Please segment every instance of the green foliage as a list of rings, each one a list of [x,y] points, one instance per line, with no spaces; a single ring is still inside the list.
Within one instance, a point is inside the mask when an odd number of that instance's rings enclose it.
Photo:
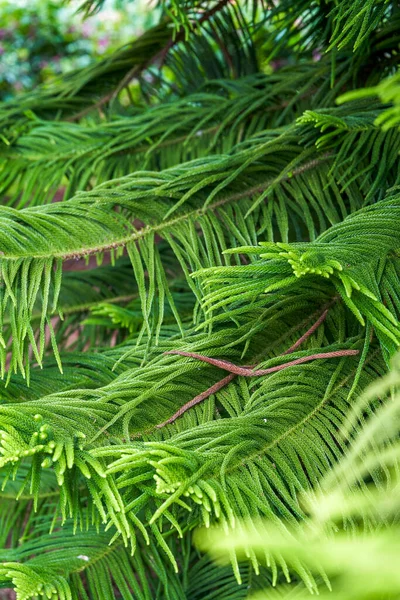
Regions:
[[[0,105],[0,480],[0,535],[2,539],[0,585],[15,588],[18,598],[207,600],[249,597],[262,589],[281,597],[324,590],[331,570],[330,562],[312,563],[313,554],[273,549],[246,546],[246,562],[239,561],[245,537],[260,526],[285,538],[317,521],[315,552],[327,547],[321,530],[332,525],[326,482],[345,482],[366,436],[374,432],[374,412],[395,414],[389,391],[369,401],[350,423],[356,397],[379,376],[397,386],[397,375],[387,373],[400,344],[399,128],[386,126],[387,104],[397,99],[387,80],[398,61],[400,18],[396,2],[239,2],[172,1],[158,4],[159,22],[109,56]],[[392,530],[364,499],[388,487],[397,471],[386,464],[396,435],[391,428],[390,442],[372,438],[379,468],[363,453],[362,514],[367,530],[391,540]],[[192,534],[200,526],[220,526],[238,542],[228,555],[232,566],[213,565],[209,557],[193,548]],[[358,532],[360,516],[344,515],[345,526]],[[101,8],[101,2],[87,2],[81,7],[87,14]],[[318,518],[310,515],[315,509],[302,499],[318,499]],[[342,594],[342,580],[332,577],[332,588]],[[336,106],[343,94],[353,94],[351,102]],[[346,422],[350,438],[340,434]]]
[[[400,216],[400,203],[397,194],[390,197],[353,213],[340,222],[333,225],[313,241],[307,243],[259,242],[261,247],[240,247],[227,252],[250,253],[264,259],[247,266],[223,267],[213,267],[200,272],[210,290],[205,299],[206,306],[226,306],[237,300],[235,294],[239,281],[253,279],[256,272],[258,280],[241,293],[243,300],[251,301],[261,294],[288,288],[299,288],[299,279],[305,278],[306,286],[316,286],[316,295],[321,284],[320,277],[329,280],[346,306],[350,309],[363,326],[367,322],[375,328],[376,335],[381,342],[384,355],[395,353],[400,343],[400,331],[398,323],[398,310],[392,302],[394,314],[383,303],[380,288],[386,285],[396,286],[398,275],[393,267],[398,261],[392,253],[400,246],[398,223]]]
[[[246,524],[227,535],[217,530],[197,533],[197,541],[200,548],[209,550],[219,562],[229,562],[229,556],[234,550],[242,559],[252,552],[261,557],[268,553],[282,557],[295,568],[300,562],[306,564],[314,573],[324,569],[332,581],[327,585],[339,599],[351,599],[398,598],[400,583],[396,567],[399,549],[398,500],[399,470],[399,372],[396,363],[394,372],[372,385],[356,404],[340,435],[348,445],[347,452],[313,492],[303,495],[301,501],[308,511],[308,519],[287,533],[269,523]],[[273,591],[265,590],[253,598],[266,598],[291,597],[289,589],[284,586]],[[309,593],[303,588],[297,588],[292,597],[308,599]],[[332,594],[324,591],[320,596],[327,599]],[[368,409],[369,418],[365,420],[364,415]],[[383,403],[382,398],[390,398],[389,402]],[[362,425],[361,429],[354,428],[355,424]]]
[[[356,90],[344,94],[337,99],[337,103],[343,103],[347,101],[377,96],[382,103],[390,106],[375,118],[375,124],[385,130],[398,126],[400,122],[400,78],[398,72],[396,74],[384,80],[373,87]]]

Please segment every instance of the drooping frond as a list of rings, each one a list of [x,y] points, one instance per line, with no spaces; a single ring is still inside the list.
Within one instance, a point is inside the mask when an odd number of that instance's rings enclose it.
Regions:
[[[170,563],[165,563],[158,547],[149,539],[147,545],[145,539],[140,540],[133,555],[117,541],[109,545],[112,536],[107,533],[101,533],[90,527],[84,532],[76,533],[68,526],[48,534],[47,514],[34,517],[35,533],[30,530],[22,545],[7,552],[7,561],[1,567],[0,580],[4,584],[11,583],[15,586],[18,600],[33,597],[69,600],[86,599],[107,600],[117,594],[124,598],[136,598],[140,600],[151,600],[162,597],[168,600],[199,600],[207,597],[224,600],[245,600],[250,590],[257,590],[270,583],[265,569],[255,581],[249,566],[240,567],[243,584],[238,585],[230,568],[225,566],[219,567],[212,564],[209,558],[199,556],[186,541],[175,540],[169,536],[168,547],[182,564],[182,572],[177,575]],[[46,555],[46,567],[42,566],[42,557]],[[218,596],[214,594],[218,588]]]
[[[5,194],[9,203],[21,207],[31,204],[42,204],[54,198],[54,194],[66,183],[64,197],[68,198],[78,190],[85,189],[94,178],[97,183],[126,175],[134,171],[146,168],[164,169],[195,158],[217,152],[228,152],[238,142],[271,125],[280,126],[299,112],[297,93],[293,94],[293,75],[296,79],[296,85],[303,88],[306,97],[318,83],[309,75],[315,71],[307,65],[295,70],[289,68],[281,74],[255,77],[238,82],[209,82],[205,91],[171,103],[158,105],[146,110],[138,110],[136,115],[101,125],[95,123],[86,127],[70,123],[31,120],[11,145],[2,144],[1,192]],[[319,81],[323,82],[327,72],[327,66],[321,65]],[[18,181],[23,182],[23,192],[17,185]]]
[[[47,456],[53,463],[66,494],[66,504],[59,506],[66,519],[70,511],[77,515],[72,484],[77,481],[76,468],[80,471],[89,490],[103,519],[110,520],[129,538],[134,534],[115,511],[115,498],[130,508],[134,527],[138,527],[143,507],[148,507],[143,525],[164,522],[176,523],[182,508],[191,509],[185,519],[193,527],[200,522],[218,521],[232,527],[237,517],[284,515],[289,522],[302,515],[302,510],[296,499],[296,493],[325,472],[341,453],[334,436],[342,416],[348,412],[348,396],[357,367],[356,357],[309,363],[307,379],[300,378],[305,366],[291,367],[254,382],[247,378],[231,383],[194,411],[189,411],[173,425],[158,430],[155,425],[178,408],[182,398],[190,397],[203,390],[205,381],[218,381],[222,376],[220,368],[178,357],[159,355],[144,367],[126,371],[98,389],[72,390],[0,408],[1,420],[9,423],[4,434],[3,461],[22,466],[31,454],[47,467]],[[225,330],[226,355],[235,360],[240,360],[240,346],[235,350],[237,330],[233,328],[230,341]],[[263,331],[251,344],[248,360],[254,363],[253,353],[262,355],[266,335]],[[180,346],[199,351],[211,342],[206,334]],[[94,477],[93,469],[101,473],[103,460],[111,462],[106,480]],[[292,341],[293,331],[289,328],[285,337],[271,354]],[[142,432],[148,441],[127,443],[127,436],[135,437]],[[363,386],[376,371],[364,371],[359,384]],[[23,414],[25,432],[19,424],[19,438],[15,437],[15,422],[20,422]],[[221,335],[215,334],[215,351],[220,352]],[[35,432],[45,437],[42,443],[34,445]],[[277,364],[277,358],[262,363],[263,368]],[[315,449],[312,458],[304,454],[304,447]],[[118,445],[98,445],[103,440],[115,440]],[[38,480],[32,479],[34,488],[41,497]],[[282,386],[292,392],[282,400]],[[161,351],[170,348],[172,342],[162,342]],[[335,319],[327,324],[334,334],[336,326]],[[332,433],[321,439],[321,431],[326,429]],[[303,574],[311,588],[315,586],[312,579]],[[325,352],[337,349],[337,345],[322,348]],[[130,400],[132,389],[142,392]],[[314,340],[311,354],[319,354]],[[38,476],[31,470],[26,481]],[[316,381],[320,381],[320,393],[316,395]],[[294,359],[311,352],[294,353]],[[118,437],[122,427],[124,442]],[[63,422],[68,414],[68,428]],[[279,567],[273,563],[273,573]]]
[[[340,179],[344,157],[343,147],[354,156],[354,147],[348,148],[349,139],[353,140],[352,128],[348,131],[338,148],[341,161],[338,165],[334,153],[320,151],[306,143],[302,146],[294,145],[294,136],[298,131],[298,124],[277,136],[270,134],[253,147],[244,142],[229,156],[216,156],[191,162],[159,173],[141,172],[100,185],[90,192],[80,193],[67,202],[17,210],[5,207],[0,208],[2,250],[1,265],[7,291],[2,306],[11,323],[17,310],[27,324],[18,333],[15,327],[12,340],[14,360],[12,368],[22,370],[28,341],[32,345],[33,333],[30,324],[34,304],[39,292],[42,296],[41,340],[50,311],[56,307],[61,279],[61,263],[67,259],[110,251],[118,255],[126,246],[132,263],[141,299],[146,329],[151,332],[150,317],[155,303],[155,290],[162,294],[157,327],[162,323],[165,297],[179,323],[179,318],[163,272],[161,258],[153,236],[160,235],[170,244],[184,272],[222,263],[221,253],[230,246],[254,243],[266,235],[260,223],[276,221],[280,238],[287,243],[289,228],[301,238],[303,230],[313,239],[317,234],[347,215],[348,211],[363,206],[365,201],[357,192],[357,173],[341,193],[344,199],[337,203],[340,192],[334,176]],[[378,176],[382,186],[389,186],[398,181],[397,164],[389,160]],[[370,179],[378,180],[360,143],[358,147],[366,166],[360,178],[363,185]],[[287,216],[292,193],[302,212],[293,212],[294,229]],[[317,135],[307,122],[303,127],[305,138]],[[41,341],[35,355],[38,361],[42,361],[44,345]],[[315,178],[314,188],[310,195],[308,182],[312,173]],[[198,299],[200,292],[188,275],[188,280]],[[386,134],[399,144],[398,133],[391,131]],[[314,204],[313,213],[304,205],[310,199]],[[83,231],[79,226],[84,214],[87,226]],[[137,227],[133,219],[139,219],[145,226]],[[145,270],[149,279],[149,287],[145,282]],[[4,339],[3,360],[4,365],[6,344]],[[12,284],[17,287],[17,294],[11,288]],[[356,123],[357,135],[362,136]],[[374,144],[369,151],[374,154]]]
[[[49,119],[77,121],[96,110],[103,114],[103,108],[115,104],[134,78],[141,78],[143,73],[150,71],[154,64],[157,72],[163,65],[170,51],[177,48],[185,55],[188,42],[183,29],[176,36],[173,28],[174,14],[170,13],[165,19],[161,19],[160,23],[129,44],[120,48],[112,55],[81,70],[67,74],[45,86],[19,97],[5,106],[0,106],[0,133],[2,142],[8,145],[25,129],[31,119],[44,118]],[[216,56],[211,52],[219,38],[216,34],[221,28],[220,43],[224,49],[224,32],[229,31],[236,51],[243,54],[241,64],[247,65],[240,75],[257,72],[257,64],[255,52],[251,50],[254,41],[251,35],[242,35],[243,27],[247,28],[247,21],[243,20],[240,9],[235,7],[227,0],[221,0],[200,13],[197,23],[208,35],[201,44],[210,57]],[[226,59],[219,61],[220,69],[212,75],[223,77],[230,74],[230,69],[226,67]],[[196,36],[196,28],[191,28],[190,36]],[[253,67],[248,62],[248,58],[252,59]]]
[[[84,72],[80,71],[69,73],[43,87],[28,93],[0,106],[0,121],[1,141],[6,144],[12,143],[15,136],[20,134],[31,120],[39,117],[56,118],[72,116],[83,108],[95,104],[102,92],[112,97],[117,85],[130,69],[133,64],[139,68],[147,62],[149,56],[155,56],[169,40],[169,33],[167,24],[161,24],[153,29],[144,33],[142,37],[127,46],[122,48],[113,55],[87,67]]]

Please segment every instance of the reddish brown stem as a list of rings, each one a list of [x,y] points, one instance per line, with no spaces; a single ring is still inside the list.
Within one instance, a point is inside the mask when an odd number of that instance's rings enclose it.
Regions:
[[[235,374],[230,374],[221,380],[217,382],[212,386],[183,405],[174,415],[164,422],[156,426],[157,428],[161,428],[168,424],[172,423],[189,409],[195,405],[201,402],[224,387],[234,379]]]
[[[327,316],[329,309],[326,309],[314,324],[288,349],[281,355],[291,354],[318,329],[319,326],[323,323]]]
[[[160,428],[172,423],[189,409],[193,406],[201,402],[224,387],[233,380],[236,375],[251,376],[255,376],[281,370],[289,366],[293,366],[311,360],[318,358],[325,358],[348,355],[357,354],[358,351],[346,351],[318,354],[309,357],[305,357],[266,370],[253,371],[253,365],[241,367],[227,361],[209,358],[199,354],[177,351],[169,351],[164,354],[176,354],[195,358],[215,365],[225,370],[229,370],[231,374],[221,380],[182,406],[174,415],[164,422],[155,427]],[[316,322],[312,325],[306,333],[302,336],[287,350],[281,355],[286,355],[291,353],[296,349],[307,339],[313,334],[326,318],[329,308],[326,308]]]
[[[236,375],[248,377],[259,376],[265,375],[282,370],[288,367],[297,365],[317,359],[321,359],[332,358],[355,355],[359,354],[359,350],[341,350],[324,353],[319,353],[299,358],[289,362],[266,369],[260,369],[256,370],[245,367],[241,367],[231,362],[219,359],[215,359],[195,353],[174,350],[164,353],[167,354],[174,354],[194,358],[207,363],[218,367]]]
[[[262,370],[253,370],[249,367],[239,367],[227,361],[212,359],[199,354],[177,351],[169,351],[164,354],[176,354],[196,358],[203,361],[220,367],[232,373],[216,383],[212,386],[183,405],[172,417],[155,427],[159,429],[174,422],[177,418],[181,416],[188,410],[197,404],[201,402],[227,385],[238,375],[249,377],[269,374],[293,366],[317,359],[333,358],[347,356],[356,355],[360,352],[357,350],[341,350],[325,353],[318,353],[310,356],[302,357],[281,365]]]

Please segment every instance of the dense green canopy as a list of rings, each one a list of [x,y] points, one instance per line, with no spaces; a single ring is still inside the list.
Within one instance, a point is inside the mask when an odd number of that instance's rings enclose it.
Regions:
[[[287,579],[313,592],[327,584],[305,561],[294,562],[275,552],[263,555],[249,547],[244,562],[230,550],[231,567],[216,565],[192,545],[192,533],[200,526],[219,525],[229,532],[264,519],[286,532],[308,518],[300,494],[318,490],[322,480],[348,452],[350,443],[339,434],[359,393],[378,376],[384,376],[400,344],[400,142],[399,81],[400,7],[392,0],[212,0],[164,0],[159,3],[160,23],[109,57],[0,105],[0,430],[0,491],[1,585],[15,588],[18,599],[109,600],[120,598],[146,600],[238,600]],[[101,2],[89,0],[82,5],[82,16],[101,9]],[[352,424],[354,436],[363,426],[362,417]],[[371,412],[383,399],[369,403]]]

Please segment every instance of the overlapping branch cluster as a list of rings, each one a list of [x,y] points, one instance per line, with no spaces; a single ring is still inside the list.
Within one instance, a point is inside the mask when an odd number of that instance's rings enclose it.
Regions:
[[[358,393],[386,370],[400,343],[400,249],[399,133],[392,120],[396,96],[386,81],[397,65],[400,21],[397,3],[380,1],[180,2],[161,2],[161,23],[112,57],[0,107],[0,361],[2,378],[0,402],[0,506],[2,550],[1,582],[16,587],[18,598],[89,599],[134,598],[147,599],[246,598],[251,591],[291,577],[316,592],[322,580],[306,562],[288,562],[276,551],[262,558],[249,546],[244,564],[231,552],[232,569],[214,565],[192,547],[192,532],[201,525],[240,530],[243,519],[251,530],[262,516],[285,532],[307,516],[298,494],[314,488],[346,452],[347,444],[338,434]],[[353,100],[337,106],[345,91]],[[100,3],[85,3],[89,13]]]

